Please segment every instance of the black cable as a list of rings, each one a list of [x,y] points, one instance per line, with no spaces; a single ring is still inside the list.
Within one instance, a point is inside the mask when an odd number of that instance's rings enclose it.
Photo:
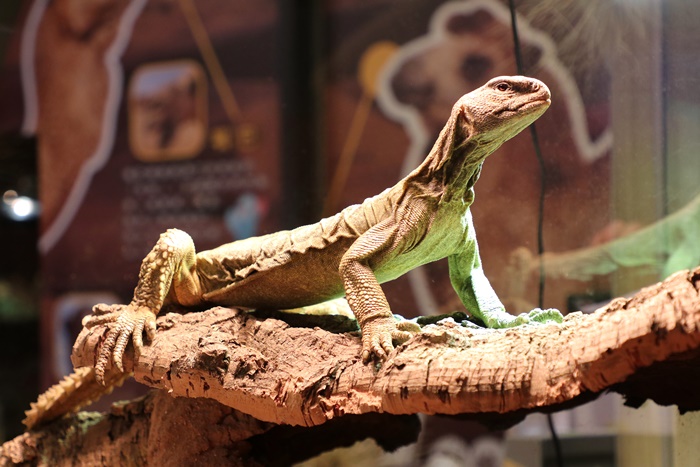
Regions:
[[[542,155],[535,124],[534,123],[529,127],[534,150],[539,166],[541,178],[538,205],[537,232],[537,251],[540,258],[544,252],[543,224],[544,218],[545,184],[546,180],[546,169]],[[509,0],[509,5],[512,31],[517,72],[520,76],[524,74],[524,66],[522,60],[521,48],[517,26],[517,21],[514,0]],[[547,414],[547,419],[550,432],[555,453],[556,462],[559,467],[564,467],[563,454],[560,440],[556,431],[551,414]],[[538,294],[538,307],[543,308],[545,286],[544,273],[544,266],[542,261],[540,261],[539,271]]]

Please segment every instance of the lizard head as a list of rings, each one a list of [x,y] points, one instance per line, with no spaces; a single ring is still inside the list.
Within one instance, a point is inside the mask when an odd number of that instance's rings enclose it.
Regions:
[[[464,199],[473,199],[473,194],[468,194],[478,178],[483,160],[502,144],[516,135],[543,114],[550,104],[550,92],[546,85],[539,80],[522,76],[504,76],[492,79],[484,85],[461,97],[453,107],[449,120],[441,132],[426,160],[408,176],[408,180],[423,183],[427,180],[436,181],[445,189],[443,199],[447,200],[457,197]]]
[[[494,143],[499,145],[516,135],[539,117],[549,107],[551,95],[547,86],[542,82],[536,79],[522,76],[500,76],[492,79],[481,87],[463,96],[455,105],[453,113],[458,112],[463,116],[462,121],[468,135],[485,143]]]

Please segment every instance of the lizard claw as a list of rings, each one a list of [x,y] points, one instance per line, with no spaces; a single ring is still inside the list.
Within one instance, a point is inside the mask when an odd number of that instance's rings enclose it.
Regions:
[[[362,359],[363,363],[369,363],[375,355],[379,361],[385,361],[389,353],[394,350],[394,343],[401,344],[412,338],[415,329],[412,327],[401,326],[392,316],[388,317],[376,318],[362,326],[362,340],[363,346]]]
[[[95,326],[105,324],[109,327],[106,338],[101,347],[95,367],[96,380],[103,385],[105,372],[111,358],[117,368],[123,373],[123,355],[130,339],[133,343],[136,357],[138,356],[143,345],[143,331],[145,330],[150,340],[154,338],[156,328],[155,313],[146,307],[130,305],[129,306],[121,305],[110,307],[103,305],[96,305],[93,310],[95,314],[84,318],[83,325],[89,329]]]

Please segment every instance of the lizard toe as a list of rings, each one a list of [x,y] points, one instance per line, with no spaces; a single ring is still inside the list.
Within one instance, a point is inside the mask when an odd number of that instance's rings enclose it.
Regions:
[[[530,318],[527,313],[522,313],[518,315],[515,318],[511,327],[518,326],[523,324],[527,324],[530,322]]]
[[[400,331],[404,331],[410,333],[420,333],[421,329],[420,325],[413,321],[405,320],[397,323],[397,329]]]
[[[139,356],[141,352],[141,348],[143,347],[143,333],[145,325],[145,320],[137,322],[133,332],[132,339],[134,349],[135,359]]]
[[[94,306],[93,305],[92,314],[84,317],[81,324],[89,329],[96,326],[116,322],[123,311],[124,305],[116,305],[98,304]]]
[[[415,333],[407,331],[397,330],[392,333],[392,340],[398,345],[402,344],[406,342],[411,339],[414,335],[414,334]]]
[[[111,305],[103,303],[100,303],[93,306],[92,311],[92,316],[100,316],[108,314],[113,314],[117,315],[122,312],[124,305]]]
[[[115,329],[110,329],[107,334],[107,336],[101,347],[95,367],[96,380],[103,385],[105,384],[105,371],[112,354],[112,350],[117,341],[118,333]]]
[[[114,347],[112,354],[113,362],[120,372],[123,372],[123,356],[130,337],[133,330],[132,325],[127,328],[119,331],[119,336]]]
[[[372,351],[373,355],[375,355],[379,361],[383,361],[386,360],[387,356],[387,351],[385,345],[383,345],[379,342],[375,342],[372,346]],[[393,349],[393,346],[390,348]]]
[[[109,314],[97,315],[89,315],[84,317],[82,321],[82,325],[87,328],[90,329],[97,326],[112,323],[117,320],[119,315],[116,313],[107,313]]]
[[[531,322],[536,323],[544,324],[552,322],[559,323],[563,322],[563,317],[559,310],[553,308],[545,309],[536,308],[529,312],[528,317]]]
[[[155,314],[154,317],[150,319],[146,319],[145,322],[145,329],[147,336],[150,341],[153,341],[155,338],[157,327],[155,318]]]
[[[383,335],[380,343],[381,349],[382,347],[383,354],[380,358],[384,361],[388,356],[394,349],[392,341],[392,334],[387,335]]]

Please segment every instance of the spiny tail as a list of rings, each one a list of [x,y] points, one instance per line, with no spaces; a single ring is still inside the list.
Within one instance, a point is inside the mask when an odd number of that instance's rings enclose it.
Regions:
[[[58,418],[66,414],[77,411],[107,394],[111,393],[114,388],[122,385],[125,380],[132,374],[115,372],[105,377],[105,386],[101,385],[96,381],[94,368],[90,367],[79,368],[39,396],[37,402],[30,403],[30,409],[25,412],[26,417],[23,422],[27,429],[32,429]]]

